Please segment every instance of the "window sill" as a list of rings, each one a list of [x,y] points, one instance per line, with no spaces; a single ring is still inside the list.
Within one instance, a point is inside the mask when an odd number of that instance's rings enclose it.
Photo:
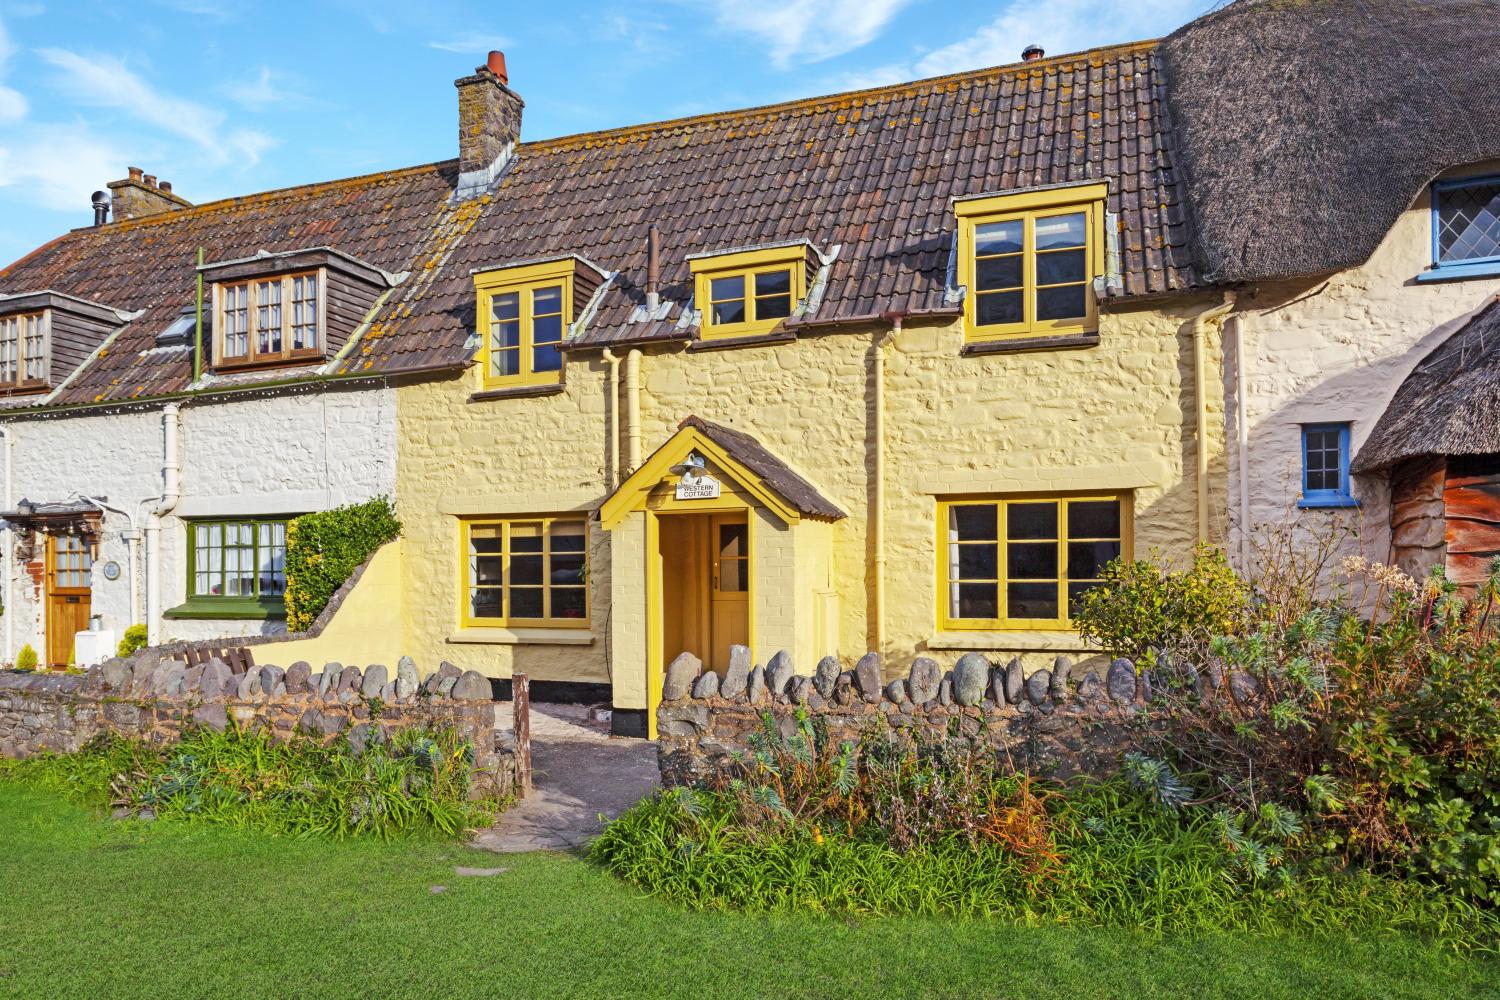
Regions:
[[[1094,347],[1100,343],[1100,335],[1096,332],[1085,333],[974,341],[965,344],[960,351],[960,356],[973,356],[1055,350],[1084,349]]]
[[[700,334],[700,338],[690,343],[687,349],[693,352],[779,344],[796,340],[796,334],[792,331],[778,330],[770,333],[751,334],[742,336],[704,337]]]
[[[325,364],[328,357],[321,352],[313,353],[246,361],[220,361],[214,364],[211,370],[216,374],[230,374],[280,369],[300,369]]]
[[[1350,509],[1360,507],[1360,502],[1352,496],[1336,496],[1334,497],[1302,497],[1297,502],[1297,507],[1301,509]]]
[[[1415,280],[1420,283],[1431,283],[1481,278],[1491,278],[1500,277],[1500,261],[1482,261],[1465,264],[1457,264],[1435,267],[1416,276]]]
[[[1084,641],[1075,630],[1046,631],[1032,630],[995,630],[967,632],[939,632],[924,642],[927,650],[985,650],[1057,652],[1098,652],[1097,648]]]
[[[472,393],[468,398],[468,403],[476,403],[502,399],[538,397],[561,394],[565,388],[561,381],[537,385],[505,387],[489,389]]]
[[[187,602],[163,612],[163,617],[170,619],[219,620],[280,620],[286,617],[284,602],[263,602],[255,600],[211,598],[190,598]]]
[[[560,645],[577,646],[592,645],[596,639],[594,633],[586,629],[558,628],[525,628],[473,627],[464,629],[447,637],[446,641],[451,644],[538,645]]]

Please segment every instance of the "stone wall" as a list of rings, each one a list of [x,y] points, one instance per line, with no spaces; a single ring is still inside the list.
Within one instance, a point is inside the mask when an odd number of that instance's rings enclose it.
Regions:
[[[749,650],[736,646],[728,672],[703,672],[696,658],[684,653],[669,666],[657,715],[659,761],[664,785],[692,784],[723,770],[733,752],[746,750],[748,735],[762,729],[766,712],[788,733],[798,710],[805,710],[825,723],[832,740],[854,740],[867,731],[923,731],[938,737],[956,734],[1008,755],[1013,768],[1053,778],[1112,773],[1142,727],[1151,723],[1152,678],[1126,659],[1115,659],[1102,676],[1091,670],[1078,677],[1068,656],[1057,656],[1052,667],[1025,673],[1018,657],[1002,665],[974,652],[963,656],[951,671],[944,672],[933,659],[917,658],[906,677],[883,683],[878,654],[869,653],[847,672],[831,656],[822,660],[811,677],[796,674],[787,655],[779,652],[766,667],[750,666]],[[1234,675],[1227,686],[1237,700],[1254,697],[1253,683],[1248,676]],[[1207,691],[1223,688],[1223,677],[1189,671],[1185,679]]]
[[[330,663],[317,673],[304,661],[286,667],[263,665],[237,671],[216,659],[191,668],[182,660],[162,659],[153,652],[130,660],[112,659],[81,674],[0,672],[0,757],[23,758],[43,751],[74,752],[106,732],[159,743],[176,741],[191,727],[267,726],[280,738],[300,732],[327,743],[347,731],[350,741],[360,746],[377,735],[419,726],[450,726],[472,743],[475,751],[474,794],[500,796],[515,792],[515,747],[497,726],[490,684],[482,675],[445,664],[419,683],[414,663],[403,657],[393,679],[383,664],[361,668]]]

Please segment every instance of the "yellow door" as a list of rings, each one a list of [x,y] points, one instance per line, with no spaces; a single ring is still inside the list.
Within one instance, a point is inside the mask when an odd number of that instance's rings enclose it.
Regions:
[[[711,649],[708,660],[710,666],[716,670],[728,669],[729,648],[734,644],[749,645],[749,529],[745,514],[714,514],[709,519]]]

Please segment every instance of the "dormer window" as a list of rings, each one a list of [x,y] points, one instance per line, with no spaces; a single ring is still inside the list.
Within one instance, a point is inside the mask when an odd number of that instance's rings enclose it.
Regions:
[[[811,274],[816,272],[818,261],[809,243],[801,241],[792,244],[738,251],[694,255],[688,259],[695,278],[695,298],[701,317],[701,338],[705,340],[762,336],[770,333],[794,314],[806,296]]]
[[[47,310],[10,316],[0,316],[0,391],[24,391],[45,388],[48,382],[48,349],[50,326],[50,317]]]
[[[1099,183],[973,198],[957,202],[959,282],[965,286],[964,306],[966,339],[975,340],[1078,334],[1098,329],[1098,305],[1093,280],[1104,272],[1104,202],[1107,186]]]
[[[232,283],[224,282],[217,286],[218,311],[216,357],[220,365],[255,365],[322,356],[322,279],[317,271]]]
[[[213,298],[211,313],[213,365],[222,370],[318,362],[343,348],[368,320],[383,293],[404,278],[329,247],[313,248],[205,264],[199,269],[206,282],[212,282]]]
[[[579,319],[585,303],[607,276],[603,271],[580,258],[573,256],[476,272],[474,276],[477,304],[476,322],[480,341],[481,380],[484,390],[533,389],[562,385],[563,349],[570,329]]]

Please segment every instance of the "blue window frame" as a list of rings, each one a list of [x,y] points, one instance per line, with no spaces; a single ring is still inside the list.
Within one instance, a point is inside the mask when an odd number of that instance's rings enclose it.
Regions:
[[[1500,276],[1500,175],[1438,182],[1432,187],[1432,239],[1433,269],[1419,276],[1420,281],[1446,280],[1471,276]]]
[[[1302,507],[1348,507],[1357,506],[1350,487],[1350,425],[1346,423],[1322,423],[1302,425],[1302,495],[1298,505]]]

